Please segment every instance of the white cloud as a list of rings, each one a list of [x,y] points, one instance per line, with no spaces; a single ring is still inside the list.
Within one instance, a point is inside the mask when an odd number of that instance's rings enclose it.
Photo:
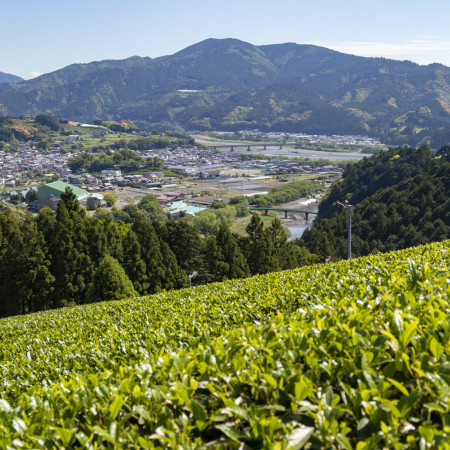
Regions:
[[[371,57],[384,57],[403,60],[408,59],[412,60],[420,64],[427,64],[435,62],[450,65],[450,41],[439,41],[436,36],[420,36],[419,39],[408,40],[403,42],[391,43],[393,42],[367,41],[353,41],[337,43],[323,42],[310,42],[310,44],[323,46],[340,52]]]
[[[35,78],[41,75],[42,74],[36,71],[32,71],[30,74],[30,79]]]

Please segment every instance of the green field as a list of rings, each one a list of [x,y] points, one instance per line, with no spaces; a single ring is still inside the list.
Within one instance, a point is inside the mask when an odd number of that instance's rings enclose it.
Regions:
[[[450,332],[449,289],[450,241],[326,265],[308,266],[300,269],[158,294],[154,296],[61,309],[0,320],[0,377],[0,448],[187,448],[359,448],[449,448],[450,428]]]

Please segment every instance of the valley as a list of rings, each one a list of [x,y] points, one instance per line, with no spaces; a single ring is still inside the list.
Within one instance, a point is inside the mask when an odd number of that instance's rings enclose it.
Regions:
[[[4,61],[37,64],[32,56],[54,51],[45,67],[61,62],[60,68],[46,73],[35,66],[27,79],[0,71],[0,389],[0,448],[173,449],[299,450],[450,449],[450,290],[450,67],[435,62],[423,64],[371,54],[380,47],[389,55],[402,46],[408,54],[448,49],[446,14],[427,4],[415,26],[409,24],[415,8],[396,9],[362,2],[357,8],[340,2],[271,4],[253,2],[162,5],[149,2],[80,2],[70,6],[31,2],[15,11],[21,27],[7,16],[19,3],[11,1],[5,11]],[[247,32],[253,19],[264,36],[259,46],[236,38],[208,38],[209,23],[224,37],[235,22]],[[125,56],[161,46],[168,50],[156,57]],[[292,43],[269,43],[270,30],[292,38]],[[25,49],[21,40],[32,29],[34,36]],[[393,42],[388,23],[404,41]],[[327,32],[332,33],[333,50],[325,46]],[[375,25],[372,36],[357,30]],[[352,42],[337,42],[349,30]]]

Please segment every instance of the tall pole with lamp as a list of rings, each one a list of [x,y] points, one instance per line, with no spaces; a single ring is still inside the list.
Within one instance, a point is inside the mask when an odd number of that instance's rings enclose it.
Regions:
[[[348,259],[351,259],[351,216],[354,207],[347,202],[349,201],[346,201],[343,203],[338,202],[338,204],[342,206],[347,210],[348,214]]]
[[[188,275],[189,285],[189,287],[192,287],[192,279],[193,279],[197,276],[197,272],[195,270],[192,274]]]

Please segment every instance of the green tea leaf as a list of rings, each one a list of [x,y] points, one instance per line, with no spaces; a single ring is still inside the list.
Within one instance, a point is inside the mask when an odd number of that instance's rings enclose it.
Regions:
[[[314,427],[300,427],[293,430],[290,434],[285,437],[289,442],[287,449],[291,450],[297,450],[303,448],[313,435],[314,431]]]
[[[240,442],[240,435],[238,431],[233,427],[225,424],[219,424],[221,425],[217,425],[214,427],[218,429],[221,431],[228,437],[234,441],[236,442]]]
[[[114,400],[109,407],[109,411],[111,419],[115,420],[120,411],[124,403],[124,398],[120,395],[116,395]]]

